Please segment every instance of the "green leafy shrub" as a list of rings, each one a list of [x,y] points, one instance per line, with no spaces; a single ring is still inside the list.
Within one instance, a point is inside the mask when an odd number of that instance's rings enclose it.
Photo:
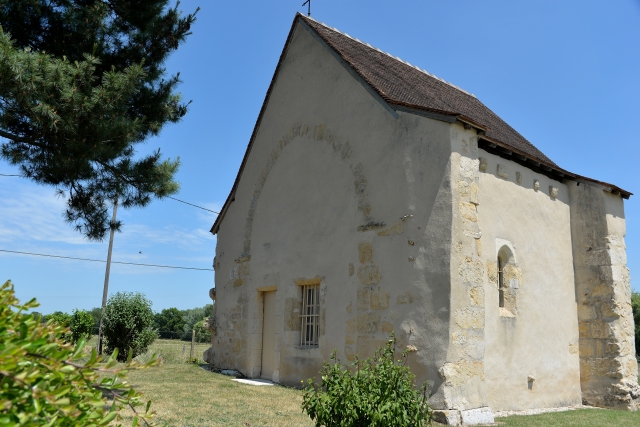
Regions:
[[[192,336],[192,332],[195,328],[195,324],[201,320],[203,320],[207,317],[212,315],[213,311],[213,304],[206,304],[205,306],[191,309],[184,310],[182,311],[184,324],[183,329],[183,334],[182,339],[190,341]]]
[[[204,319],[201,320],[195,323],[194,327],[195,333],[195,341],[201,343],[210,342],[211,338],[211,332],[207,329],[204,326]]]
[[[154,314],[151,307],[153,303],[140,293],[119,292],[109,298],[103,314],[103,333],[106,351],[109,353],[119,349],[121,353],[117,360],[124,361],[126,352],[131,351],[134,357],[145,352],[150,344],[157,338],[157,334],[153,327]]]
[[[132,408],[136,414],[133,421],[134,425],[141,419],[148,422],[153,415],[149,410],[149,401],[141,414],[137,408],[143,404],[140,394],[134,391],[124,379],[128,370],[154,365],[158,362],[154,359],[144,365],[129,361],[125,366],[117,367],[116,353],[104,362],[94,349],[89,356],[84,350],[85,341],[82,337],[75,347],[61,339],[70,332],[67,328],[56,322],[41,323],[37,317],[25,312],[40,305],[33,299],[22,305],[16,298],[11,282],[6,282],[0,289],[0,397],[0,425],[33,427],[110,426],[122,419],[119,411],[125,406]]]
[[[415,377],[406,365],[408,350],[402,352],[402,360],[394,361],[396,339],[392,336],[386,346],[376,351],[374,358],[361,361],[357,359],[349,368],[338,361],[335,350],[331,356],[332,364],[325,362],[321,371],[322,384],[318,387],[310,378],[304,391],[302,409],[314,420],[317,427],[357,427],[361,426],[382,427],[410,427],[432,425],[432,411],[428,404],[427,387],[425,383],[420,390],[414,388]]]
[[[52,322],[64,328],[69,328],[71,320],[71,316],[67,313],[59,311],[53,313],[45,316],[44,318],[46,322]],[[71,333],[67,333],[63,335],[62,334],[61,339],[66,342],[71,342]]]
[[[93,317],[89,311],[81,310],[74,309],[70,322],[70,329],[71,333],[70,337],[72,343],[76,343],[82,338],[88,340],[91,336],[93,332],[94,322]]]
[[[640,293],[634,292],[632,294],[632,305],[633,315],[635,323],[635,342],[636,354],[639,359],[640,357]]]

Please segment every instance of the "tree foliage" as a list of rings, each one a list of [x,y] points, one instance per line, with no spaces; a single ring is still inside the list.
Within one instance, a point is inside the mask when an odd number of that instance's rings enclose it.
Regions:
[[[213,304],[207,304],[204,306],[186,310],[183,311],[183,318],[184,322],[183,331],[183,339],[187,340],[191,340],[192,332],[195,328],[195,325],[201,320],[203,320],[207,317],[211,316],[213,311]]]
[[[144,366],[130,361],[122,367],[117,367],[116,353],[104,362],[94,349],[89,356],[84,350],[85,340],[80,338],[77,347],[65,342],[60,338],[69,332],[67,328],[53,321],[42,323],[33,314],[26,314],[26,311],[39,305],[34,299],[22,305],[16,298],[13,287],[9,281],[0,287],[0,396],[0,425],[32,427],[102,426],[113,425],[121,419],[119,412],[126,405],[136,412],[134,424],[140,419],[149,422],[152,416],[148,401],[145,410],[137,411],[143,403],[141,395],[133,390],[125,380],[127,370],[157,363],[154,359]]]
[[[635,341],[636,355],[640,360],[640,293],[634,292],[632,294],[632,306],[633,314],[635,325]]]
[[[71,318],[69,328],[70,326],[70,334],[71,342],[75,344],[76,343],[83,338],[87,340],[91,337],[94,327],[94,320],[90,312],[83,310],[74,309]]]
[[[117,349],[121,352],[117,359],[121,361],[126,359],[127,352],[131,351],[134,357],[145,352],[150,344],[157,338],[157,334],[153,327],[153,319],[152,302],[139,293],[119,292],[109,297],[103,316],[103,333],[106,351],[110,353]]]
[[[47,322],[51,321],[64,328],[69,328],[71,321],[71,316],[67,313],[59,311],[55,312],[45,316],[44,319]],[[66,342],[71,342],[71,333],[67,333],[60,336],[60,338]]]
[[[196,342],[203,343],[210,342],[211,338],[211,331],[204,327],[204,318],[195,323],[193,329],[195,332],[195,338]]]
[[[154,326],[158,331],[162,331],[182,333],[185,322],[183,318],[183,312],[174,307],[164,309],[160,312],[154,314]]]
[[[335,427],[358,427],[362,426],[381,427],[407,427],[431,425],[432,419],[432,411],[428,405],[426,384],[419,390],[414,388],[414,376],[406,365],[408,349],[402,353],[402,360],[394,361],[396,339],[392,336],[384,347],[376,351],[374,358],[361,361],[357,359],[351,366],[345,366],[338,360],[334,351],[331,357],[333,364],[325,363],[320,373],[322,380],[320,387],[314,383],[313,379],[309,379],[303,397],[302,408],[318,426]]]
[[[179,75],[167,77],[163,65],[168,56],[185,40],[195,19],[195,13],[184,16],[166,0],[0,0],[0,137],[7,139],[1,146],[0,155],[10,163],[20,167],[22,175],[39,183],[53,186],[68,200],[64,217],[89,239],[101,240],[109,227],[120,228],[121,223],[109,224],[108,206],[117,199],[124,208],[147,205],[153,196],[162,197],[175,193],[179,187],[173,178],[179,164],[178,160],[163,160],[159,150],[143,158],[136,159],[136,145],[159,133],[165,124],[179,121],[188,111],[176,90]]]

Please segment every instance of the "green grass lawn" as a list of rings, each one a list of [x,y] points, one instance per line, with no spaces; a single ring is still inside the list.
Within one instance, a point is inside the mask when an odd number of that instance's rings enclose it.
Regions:
[[[576,427],[580,426],[597,427],[611,426],[622,427],[636,427],[640,426],[640,412],[633,412],[617,411],[601,409],[583,409],[579,410],[528,416],[512,416],[504,418],[496,418],[496,424],[500,426],[527,427],[545,427],[549,426]]]
[[[166,422],[169,426],[182,427],[237,426],[245,427],[254,426],[314,426],[309,418],[301,412],[300,406],[302,399],[301,391],[278,386],[254,386],[237,383],[229,377],[206,371],[194,364],[176,363],[166,363],[158,367],[132,372],[129,377],[132,385],[152,401],[152,409],[157,412],[158,420]],[[640,412],[633,413],[600,409],[585,409],[580,410],[529,416],[513,416],[496,419],[496,425],[501,426],[526,427],[559,426],[565,427],[582,426],[596,427],[605,426],[636,427],[640,426]]]

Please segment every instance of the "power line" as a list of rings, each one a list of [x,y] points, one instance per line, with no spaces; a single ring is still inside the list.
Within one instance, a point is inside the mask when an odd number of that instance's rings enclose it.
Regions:
[[[170,196],[166,196],[166,197],[185,204],[204,210],[217,214],[221,213],[220,212],[214,211],[194,204],[175,198]],[[15,177],[13,176],[18,177],[22,175],[12,174],[0,174],[0,176]]]
[[[190,203],[187,202],[170,196],[165,196],[167,197],[174,200],[199,208],[213,213],[219,214],[219,212],[214,211],[197,205]]]
[[[106,263],[105,260],[92,259],[63,256],[25,252],[0,249],[0,252],[13,253],[17,254],[37,256],[57,258],[67,259],[88,261],[95,262],[101,262]],[[213,269],[195,268],[191,267],[171,266],[164,265],[146,264],[141,263],[119,262],[113,261],[111,262],[117,264],[132,265],[152,267],[168,268],[177,269],[194,270],[207,271],[213,271]]]

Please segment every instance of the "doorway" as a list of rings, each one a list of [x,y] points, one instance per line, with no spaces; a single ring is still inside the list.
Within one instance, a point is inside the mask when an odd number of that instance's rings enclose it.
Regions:
[[[262,346],[262,365],[260,378],[265,379],[272,380],[274,371],[275,331],[275,291],[270,291],[268,292],[263,292],[263,323]]]

